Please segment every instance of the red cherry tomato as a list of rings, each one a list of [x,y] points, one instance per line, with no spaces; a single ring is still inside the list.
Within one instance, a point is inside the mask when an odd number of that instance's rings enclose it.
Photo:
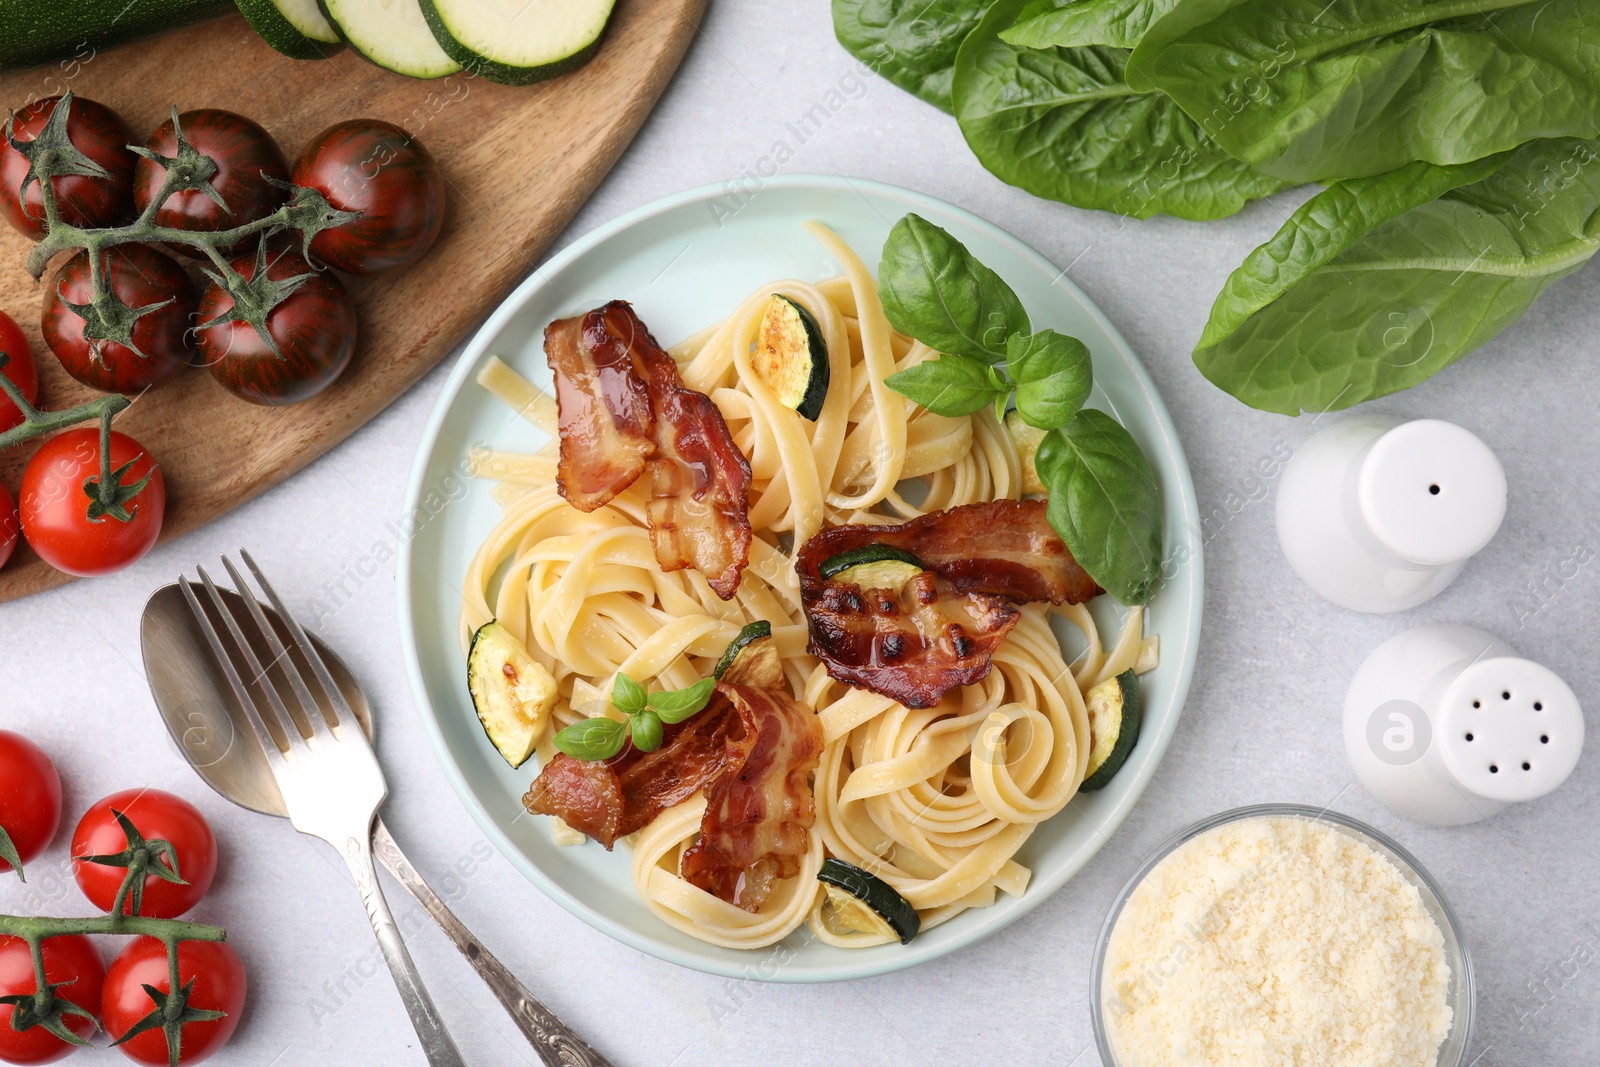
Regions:
[[[60,780],[52,762],[38,746],[22,735],[0,729],[0,826],[8,835],[24,867],[41,854],[54,836],[60,821],[62,800]],[[0,859],[0,873],[13,869],[8,862]]]
[[[184,941],[178,945],[179,987],[194,981],[187,1005],[192,1008],[226,1012],[220,1019],[183,1023],[180,1046],[180,1063],[191,1064],[207,1058],[226,1043],[237,1026],[246,1001],[247,981],[243,964],[234,949],[227,943]],[[145,985],[165,995],[171,991],[166,949],[160,941],[148,936],[132,940],[107,970],[102,1001],[104,1027],[113,1040],[119,1039],[156,1006]],[[115,1047],[135,1062],[163,1067],[169,1063],[165,1035],[159,1027],[142,1033]]]
[[[347,368],[353,354],[357,327],[355,306],[342,283],[328,271],[314,271],[296,251],[281,251],[267,263],[266,277],[270,282],[306,274],[311,275],[268,313],[265,324],[276,351],[248,321],[228,321],[196,331],[201,354],[217,381],[235,395],[253,403],[268,405],[294,404],[322,392]],[[200,297],[200,322],[210,322],[236,307],[233,296],[213,282]],[[233,261],[232,268],[248,281],[256,279],[256,257],[252,254]]]
[[[361,212],[362,217],[316,234],[311,243],[312,258],[349,273],[367,275],[408,265],[426,253],[438,237],[444,219],[445,187],[442,173],[430,153],[402,129],[384,121],[358,119],[336,124],[315,137],[296,162],[292,179],[295,185],[317,189],[335,209]]]
[[[0,352],[10,357],[0,373],[16,385],[30,404],[36,402],[38,390],[37,370],[30,345],[15,320],[0,310]],[[6,392],[0,389],[0,434],[24,422],[22,414]]]
[[[74,877],[88,900],[103,912],[110,912],[128,868],[85,861],[84,856],[114,856],[126,852],[132,843],[113,813],[120,812],[129,819],[145,842],[167,841],[175,852],[178,875],[188,884],[169,882],[153,874],[145,876],[140,915],[159,918],[176,918],[197,904],[213,882],[217,863],[217,845],[210,826],[198,809],[181,797],[156,789],[129,789],[107,796],[88,809],[74,831],[71,849]],[[124,901],[123,914],[132,914],[131,901]],[[146,866],[162,862],[152,852]]]
[[[45,939],[41,944],[46,983],[62,985],[54,994],[99,1017],[105,968],[91,940],[82,934],[66,934]],[[60,1039],[38,1024],[20,1032],[13,1028],[14,1005],[0,1003],[0,1060],[14,1064],[45,1064],[69,1055],[78,1047]],[[0,935],[0,996],[35,993],[38,989],[29,948],[21,937]],[[76,1014],[63,1014],[63,1020],[70,1031],[85,1039],[93,1032],[93,1022]]]
[[[148,452],[135,440],[114,430],[110,436],[112,470],[132,463],[121,484],[131,487],[151,471],[151,478],[141,491],[124,505],[131,517],[127,522],[109,515],[93,521],[87,516],[91,502],[84,488],[87,479],[99,479],[101,471],[98,427],[81,427],[64,431],[47,441],[30,460],[24,472],[19,498],[22,533],[32,548],[51,566],[75,576],[90,577],[113,573],[140,559],[155,543],[162,527],[166,497],[163,475]]]
[[[227,230],[262,218],[276,210],[288,198],[288,191],[268,180],[288,181],[288,167],[277,144],[261,126],[243,116],[217,109],[202,109],[179,114],[178,120],[184,139],[217,167],[209,182],[227,207],[222,206],[199,189],[178,190],[160,206],[155,219],[159,225],[191,231]],[[137,209],[143,212],[160,191],[169,171],[148,158],[139,157],[134,174],[134,196]],[[170,117],[144,142],[147,149],[169,160],[176,157],[179,149]]]
[[[173,258],[145,245],[129,244],[111,247],[103,254],[102,269],[117,299],[132,310],[172,300],[166,306],[140,316],[132,327],[131,340],[138,352],[116,341],[89,336],[100,331],[67,304],[87,305],[94,300],[87,251],[79,252],[60,268],[44,293],[41,329],[46,343],[70,375],[84,384],[105,392],[135,393],[168,380],[189,364],[192,354],[188,334],[199,297],[187,274]]]
[[[134,139],[121,118],[107,107],[87,98],[73,97],[67,119],[67,136],[72,145],[108,172],[109,177],[66,175],[51,179],[61,219],[78,227],[95,228],[115,225],[131,217],[133,170],[137,157],[126,147]],[[0,137],[0,212],[15,229],[36,241],[45,234],[42,193],[39,181],[30,182],[23,199],[18,196],[30,165],[25,157]],[[18,141],[31,142],[43,129],[62,97],[49,97],[36,101],[16,114],[11,135]]]
[[[4,567],[13,553],[20,531],[20,523],[17,507],[10,493],[4,486],[0,484],[0,568]]]

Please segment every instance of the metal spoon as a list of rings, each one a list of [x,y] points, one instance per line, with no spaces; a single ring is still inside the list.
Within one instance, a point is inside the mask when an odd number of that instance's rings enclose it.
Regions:
[[[159,588],[148,600],[141,621],[141,642],[147,681],[173,742],[203,780],[220,794],[239,805],[262,814],[286,817],[286,810],[261,746],[234,742],[252,730],[206,647],[205,640],[178,585]],[[418,874],[378,819],[375,832],[375,851],[380,861],[445,932],[494,993],[544,1063],[552,1067],[612,1067],[608,1061],[571,1030],[523,986],[510,971],[477,940]],[[370,705],[346,664],[323,642],[313,634],[309,637],[369,738],[374,733]],[[293,636],[270,606],[264,612],[287,645]],[[240,606],[236,592],[220,590],[232,608]]]

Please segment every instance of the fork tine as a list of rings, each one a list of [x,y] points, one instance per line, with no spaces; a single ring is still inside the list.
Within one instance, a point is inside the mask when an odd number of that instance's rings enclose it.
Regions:
[[[299,669],[281,640],[276,629],[266,617],[261,605],[238,570],[227,556],[222,556],[222,562],[259,633],[265,641],[273,657],[272,662],[278,666],[293,690],[313,735],[317,737],[332,740],[333,736],[325,719],[320,704],[312,695]],[[267,688],[273,688],[267,678]]]
[[[227,605],[213,581],[203,567],[198,567],[197,571],[208,594],[224,621],[247,666],[267,697],[291,750],[302,752],[307,750],[305,740],[296,721],[283,702],[243,632],[233,612]]]
[[[215,660],[227,679],[241,708],[245,714],[269,764],[274,770],[285,762],[281,750],[268,729],[255,702],[249,693],[214,627],[187,578],[180,576],[178,582],[186,601],[208,644]]]
[[[326,694],[341,724],[356,723],[359,732],[359,721],[314,645],[249,553],[241,547],[240,555],[271,602],[275,610],[289,630],[297,647],[311,667]]]

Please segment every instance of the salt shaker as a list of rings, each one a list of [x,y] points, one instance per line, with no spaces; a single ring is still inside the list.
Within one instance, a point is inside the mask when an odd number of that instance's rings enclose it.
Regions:
[[[1344,739],[1356,775],[1367,789],[1398,814],[1435,825],[1456,825],[1488,818],[1512,803],[1531,801],[1556,789],[1576,767],[1584,739],[1584,720],[1575,694],[1557,675],[1541,665],[1519,657],[1503,641],[1483,631],[1460,625],[1429,625],[1406,631],[1380,644],[1362,664],[1349,686],[1344,711]]]
[[[1367,415],[1342,419],[1309,438],[1285,468],[1277,499],[1276,522],[1280,545],[1293,569],[1318,593],[1342,607],[1383,614],[1415,607],[1438,594],[1460,573],[1466,561],[1489,543],[1501,524],[1506,508],[1506,480],[1500,461],[1481,439],[1453,423],[1430,419],[1407,421],[1395,416]]]

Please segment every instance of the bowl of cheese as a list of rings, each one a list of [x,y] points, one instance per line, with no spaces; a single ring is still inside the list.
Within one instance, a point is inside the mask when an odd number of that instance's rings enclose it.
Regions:
[[[1474,981],[1458,922],[1432,878],[1406,850],[1380,832],[1348,816],[1308,806],[1273,804],[1232,809],[1204,819],[1167,840],[1135,873],[1112,906],[1097,945],[1092,976],[1092,1019],[1102,1061],[1108,1067],[1264,1067],[1269,1064],[1315,1064],[1319,1067],[1458,1067],[1465,1062],[1473,1019]]]

